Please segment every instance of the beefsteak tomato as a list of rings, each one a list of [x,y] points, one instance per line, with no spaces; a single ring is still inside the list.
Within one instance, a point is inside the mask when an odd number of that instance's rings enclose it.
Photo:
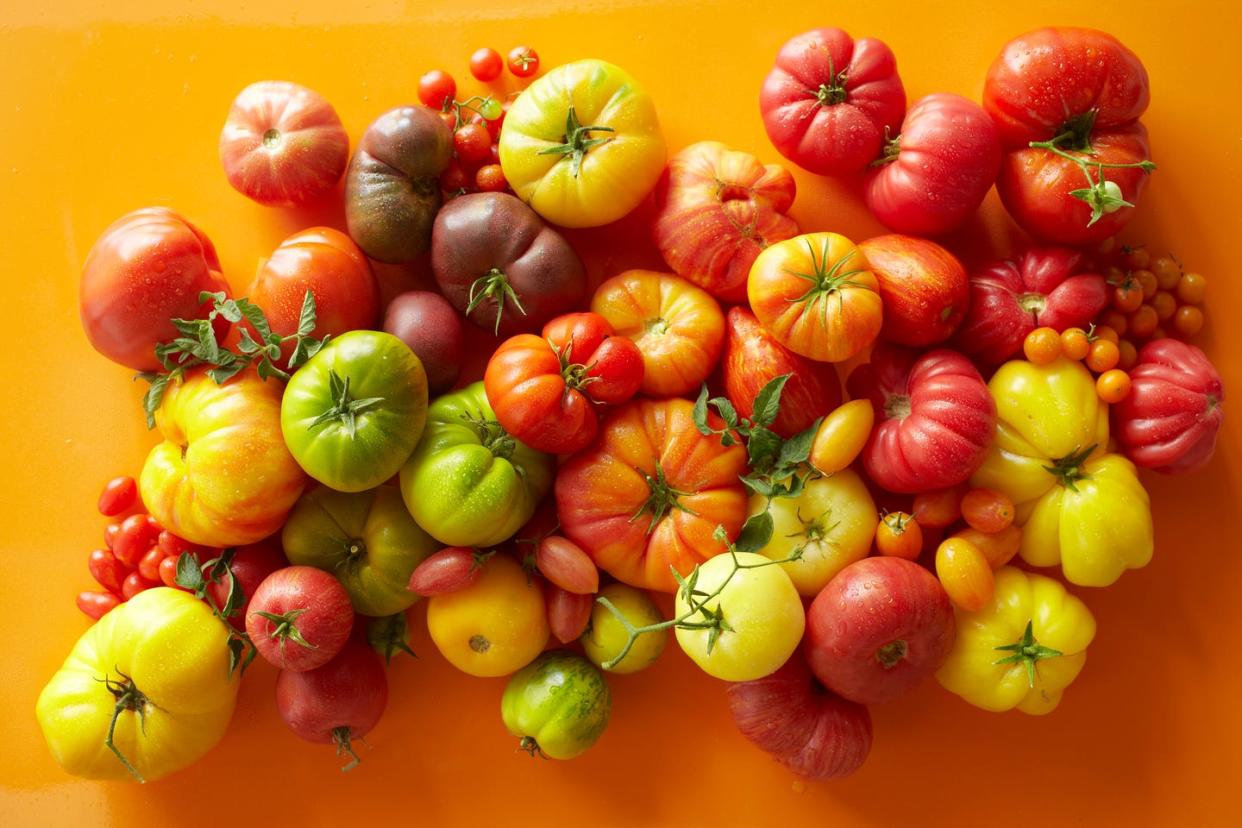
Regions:
[[[890,342],[919,347],[940,343],[948,339],[962,322],[970,300],[970,283],[964,267],[953,254],[934,242],[910,236],[890,234],[863,241],[859,246],[877,280],[884,311],[884,318],[880,336]]]

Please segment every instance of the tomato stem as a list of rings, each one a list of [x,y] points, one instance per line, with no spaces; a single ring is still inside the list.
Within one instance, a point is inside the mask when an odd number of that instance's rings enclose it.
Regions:
[[[341,768],[341,772],[348,772],[357,766],[361,762],[360,758],[353,748],[352,743],[351,728],[347,726],[340,726],[332,730],[332,739],[337,748],[337,756],[343,756],[347,755],[352,758]]]
[[[889,127],[885,126],[885,142],[881,154],[878,158],[871,162],[869,166],[873,168],[884,166],[897,160],[899,156],[901,147],[901,133],[894,137],[890,137],[890,132]]]
[[[651,535],[660,520],[671,510],[675,508],[693,515],[697,513],[680,503],[680,498],[691,494],[676,489],[669,485],[661,465],[657,461],[654,475],[641,472],[649,488],[649,496],[630,518],[630,522],[634,522],[645,513],[650,512],[651,518],[645,534]]]
[[[537,756],[541,758],[548,759],[547,755],[543,752],[536,739],[530,736],[522,736],[519,741],[518,750],[523,751],[532,757]]]
[[[1061,484],[1072,491],[1077,492],[1076,482],[1080,480],[1089,479],[1090,475],[1084,470],[1084,464],[1098,445],[1093,444],[1085,449],[1077,450],[1066,456],[1054,461],[1052,466],[1043,466],[1044,470],[1057,477]]]
[[[329,385],[330,393],[334,401],[331,407],[319,414],[307,427],[311,431],[333,420],[339,420],[348,437],[352,439],[356,436],[357,426],[357,416],[383,401],[384,397],[375,397],[356,399],[351,395],[349,389],[351,378],[347,376],[343,380],[335,370],[329,370]]]
[[[852,250],[829,265],[828,240],[823,238],[818,256],[809,238],[805,240],[812,262],[812,273],[804,273],[796,271],[785,271],[812,284],[803,295],[787,300],[792,303],[805,303],[810,307],[822,301],[823,327],[828,328],[829,300],[835,294],[838,298],[838,315],[843,314],[844,302],[839,292],[844,288],[849,287],[872,289],[868,286],[851,278],[866,271],[862,269],[844,270],[846,264],[854,255],[857,250]]]
[[[462,417],[475,431],[482,445],[490,451],[495,458],[502,459],[510,459],[516,447],[516,441],[497,421],[464,413]]]
[[[848,79],[848,74],[843,71],[839,73],[835,71],[832,56],[828,55],[828,68],[829,80],[820,84],[817,90],[807,90],[808,94],[815,98],[820,106],[826,107],[840,104],[846,101],[848,97],[846,86]]]
[[[557,155],[571,158],[571,173],[574,178],[578,177],[584,157],[594,147],[612,141],[614,136],[591,138],[590,132],[615,132],[614,128],[601,126],[584,126],[580,124],[574,105],[570,104],[567,111],[565,134],[562,138],[562,143],[539,150],[538,155]]]
[[[470,315],[486,300],[490,298],[496,305],[496,313],[494,327],[494,334],[498,335],[506,301],[511,302],[522,315],[527,315],[518,295],[510,283],[506,274],[498,268],[492,268],[488,273],[473,281],[469,289],[466,315]]]
[[[138,713],[141,731],[145,736],[145,718],[147,706],[151,704],[147,698],[135,685],[131,677],[127,676],[118,669],[117,674],[122,680],[107,677],[95,680],[104,682],[108,691],[112,693],[116,701],[104,744],[117,758],[131,775],[140,783],[145,783],[144,777],[124,755],[116,745],[114,739],[117,722],[123,712],[132,711]]]
[[[1033,622],[1029,619],[1023,634],[1014,644],[996,646],[994,650],[1011,652],[1011,654],[992,663],[996,665],[1023,663],[1027,674],[1029,688],[1033,689],[1035,685],[1036,671],[1035,665],[1039,661],[1044,659],[1062,656],[1062,652],[1039,644],[1033,635]]]
[[[905,640],[899,639],[890,642],[880,647],[876,651],[876,659],[885,670],[891,669],[903,659],[905,658],[908,652],[908,645]]]
[[[296,625],[296,618],[308,609],[303,607],[278,614],[257,610],[253,612],[277,626],[268,633],[269,637],[279,641],[282,655],[286,640],[292,640],[298,645],[308,649],[317,649],[317,645],[312,644],[305,639]]]

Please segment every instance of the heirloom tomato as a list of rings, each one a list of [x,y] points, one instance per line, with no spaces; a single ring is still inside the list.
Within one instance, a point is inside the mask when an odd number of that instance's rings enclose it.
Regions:
[[[1148,76],[1139,58],[1111,35],[1087,28],[1051,27],[1031,31],[1009,42],[989,68],[982,103],[995,122],[1006,151],[996,186],[1005,207],[1019,225],[1036,238],[1052,243],[1080,246],[1097,243],[1116,235],[1130,219],[1144,187],[1150,167],[1147,131],[1138,120],[1149,104]]]
[[[668,639],[668,630],[655,630],[637,636],[628,652],[614,664],[608,664],[619,657],[628,639],[628,632],[614,612],[597,600],[593,608],[589,625],[581,640],[585,654],[593,663],[615,673],[634,673],[651,666],[663,652]],[[611,583],[601,589],[597,598],[606,599],[634,628],[661,623],[665,620],[659,609],[646,592],[622,583]]]
[[[850,240],[836,233],[814,233],[800,236],[769,246],[756,259],[750,273],[747,289],[750,306],[758,320],[783,345],[796,353],[814,360],[833,362],[844,361],[862,352],[874,341],[882,326],[881,300],[876,277],[871,271],[864,255]]]
[[[236,589],[240,592],[241,600],[226,620],[239,631],[245,629],[245,621],[250,602],[258,588],[267,577],[278,570],[287,567],[288,562],[276,537],[235,548],[226,573],[218,582],[208,582],[207,594],[217,607],[225,607],[235,577],[237,584]],[[165,584],[171,586],[176,584],[175,578],[177,558],[171,556],[164,559],[171,562],[173,578]],[[214,550],[195,556],[205,565],[215,555]]]
[[[457,382],[463,358],[464,346],[463,326],[457,312],[442,295],[433,291],[408,291],[397,296],[388,303],[383,320],[383,330],[401,339],[418,357],[427,375],[430,394],[444,393]]]
[[[925,96],[910,107],[897,135],[886,138],[883,151],[868,174],[864,196],[867,207],[880,222],[898,232],[921,236],[937,236],[956,230],[973,215],[996,179],[1001,160],[1001,150],[996,128],[986,112],[976,103],[958,95],[941,93]]]
[[[873,481],[890,492],[912,493],[949,487],[966,481],[983,461],[996,425],[996,407],[977,369],[967,358],[943,348],[919,355],[914,351],[883,344],[873,350],[870,362],[857,368],[849,377],[848,386],[851,397],[871,400],[877,422],[862,453],[864,467]]]
[[[214,304],[200,301],[201,292],[229,292],[213,244],[199,229],[178,214],[161,206],[132,211],[112,224],[93,245],[83,266],[79,294],[81,323],[92,346],[110,360],[139,371],[159,371],[162,367],[154,348],[181,335],[170,320],[176,318],[194,319],[207,317]],[[217,316],[214,326],[218,341],[227,333],[227,321]]]
[[[533,560],[536,568],[551,583],[567,592],[583,595],[592,595],[599,591],[599,573],[589,556],[576,544],[566,538],[556,535],[542,537],[536,544]]]
[[[746,453],[740,445],[723,446],[718,435],[702,435],[695,426],[692,402],[676,398],[656,401],[636,398],[606,415],[594,444],[561,465],[554,489],[563,533],[590,555],[596,564],[619,580],[638,587],[671,592],[677,587],[669,566],[686,576],[695,565],[725,550],[713,536],[717,526],[723,526],[729,538],[736,538],[746,516],[747,494],[738,477],[746,471]],[[712,426],[719,429],[723,423],[712,414]]]
[[[546,653],[512,677],[506,686],[501,701],[502,718],[508,730],[520,739],[519,747],[532,755],[564,760],[578,756],[595,744],[607,725],[611,710],[611,694],[605,677],[587,660],[569,651],[559,650]]]
[[[606,280],[596,291],[591,302],[591,310],[606,319],[619,335],[632,339],[642,354],[644,369],[641,391],[647,395],[661,397],[686,394],[698,388],[713,370],[721,353],[724,337],[724,318],[718,303],[706,291],[675,275],[643,270],[630,270]]]
[[[269,575],[259,586],[252,597],[245,618],[245,629],[249,639],[262,657],[281,670],[299,672],[318,668],[333,658],[345,645],[353,629],[355,616],[348,593],[333,575],[315,567],[296,565],[283,568]]]
[[[666,147],[653,102],[635,79],[618,66],[599,60],[588,59],[558,66],[523,90],[508,112],[498,145],[503,174],[517,195],[548,221],[564,227],[592,227],[616,221],[634,209],[654,187],[665,165]]]
[[[249,369],[220,385],[201,368],[190,370],[182,380],[170,383],[154,418],[164,440],[149,452],[140,477],[141,498],[161,526],[192,543],[215,548],[252,543],[277,532],[304,485],[304,475],[286,446],[280,431],[281,385],[275,380],[262,381]]]
[[[821,474],[832,475],[849,467],[863,450],[872,430],[876,418],[870,400],[850,400],[832,410],[821,422],[816,432],[808,459],[809,464]]]
[[[219,139],[219,154],[229,183],[242,194],[261,204],[273,206],[293,206],[306,203],[332,190],[340,179],[349,159],[349,138],[338,115],[328,101],[314,91],[295,83],[283,81],[261,81],[247,86],[234,100]]]
[[[281,406],[281,425],[284,438],[297,461],[313,478],[337,490],[355,492],[375,487],[398,473],[422,435],[427,409],[427,380],[421,362],[405,344],[390,334],[374,331],[353,331],[332,339],[290,378]]]
[[[745,300],[747,275],[754,260],[767,245],[798,235],[797,223],[785,214],[793,204],[797,185],[789,171],[778,165],[764,165],[753,155],[732,149],[716,141],[704,141],[690,145],[673,157],[656,193],[657,213],[653,228],[654,239],[664,259],[673,270],[722,301],[737,302]]]
[[[970,283],[964,267],[951,253],[936,243],[915,237],[891,234],[865,240],[859,246],[878,282],[878,289],[883,305],[883,325],[880,336],[884,339],[898,344],[920,347],[939,343],[948,339],[964,319],[970,299]]]
[[[822,28],[804,32],[785,43],[778,53],[775,65],[765,79],[760,95],[760,110],[769,139],[782,155],[814,174],[840,175],[860,172],[880,155],[887,132],[897,132],[906,106],[906,96],[891,49],[879,39],[869,38],[854,39],[838,28]]]
[[[1219,373],[1199,348],[1171,339],[1163,339],[1146,344],[1139,353],[1137,365],[1130,369],[1131,391],[1112,411],[1115,434],[1122,450],[1136,465],[1174,474],[1197,470],[1210,460],[1223,419],[1224,387]]]
[[[407,508],[422,528],[444,545],[486,547],[506,541],[534,514],[535,508],[551,486],[554,459],[529,447],[504,431],[487,400],[482,381],[445,395],[433,402],[427,413],[427,425],[422,439],[401,471],[400,486]]]
[[[972,479],[972,485],[1001,491],[1013,501],[1017,511],[1015,523],[1022,527],[1021,557],[1034,566],[1061,565],[1067,581],[1082,586],[1108,586],[1128,568],[1141,568],[1149,562],[1153,551],[1152,520],[1148,495],[1136,475],[1134,466],[1122,456],[1108,453],[1108,406],[1099,400],[1093,378],[1082,364],[1062,359],[1043,367],[1019,360],[1005,364],[993,376],[988,387],[998,406],[996,436],[985,460]]]
[[[161,587],[144,591],[105,615],[82,635],[61,667],[41,692],[35,709],[38,722],[53,757],[69,774],[92,779],[120,779],[157,780],[198,760],[223,737],[233,713],[240,677],[230,672],[228,627],[215,618],[208,606],[187,592]]]

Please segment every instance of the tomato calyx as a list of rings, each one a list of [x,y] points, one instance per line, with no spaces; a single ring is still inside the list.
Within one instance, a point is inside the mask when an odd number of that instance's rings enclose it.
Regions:
[[[271,150],[276,148],[283,142],[283,136],[279,129],[274,128],[270,128],[262,134],[262,144],[265,149]]]
[[[589,376],[589,372],[593,366],[572,361],[572,354],[573,344],[572,340],[559,347],[548,341],[559,361],[561,375],[567,389],[580,391],[592,383],[597,381],[599,377]]]
[[[357,430],[357,416],[383,401],[384,397],[375,397],[356,399],[351,396],[349,388],[351,378],[347,376],[343,380],[335,370],[330,370],[329,375],[330,393],[335,401],[333,405],[315,418],[306,428],[312,431],[333,420],[339,420],[350,439],[355,438]]]
[[[907,642],[903,639],[897,639],[879,647],[875,653],[876,661],[886,670],[891,669],[906,657],[909,648]]]
[[[880,156],[871,162],[869,166],[873,168],[884,166],[897,160],[900,154],[901,146],[901,133],[891,138],[889,129],[886,125],[885,130],[885,141]]]
[[[413,657],[418,657],[409,644],[407,619],[404,612],[398,612],[392,615],[370,619],[367,626],[367,639],[370,646],[384,658],[386,665],[390,664],[392,657],[401,651]]]
[[[854,255],[856,251],[851,250],[836,261],[830,264],[828,260],[828,243],[826,239],[822,242],[818,256],[809,238],[806,242],[812,261],[812,273],[806,273],[790,270],[786,272],[811,284],[807,291],[798,297],[787,300],[792,303],[804,303],[811,305],[822,301],[823,323],[827,326],[830,297],[847,287],[870,289],[868,285],[853,280],[854,276],[866,272],[861,268],[845,271],[845,265]],[[843,301],[838,295],[839,303],[838,312],[843,313]]]
[[[352,746],[352,735],[350,726],[342,726],[332,729],[332,740],[336,747],[337,755],[342,757],[347,756],[351,758],[341,768],[341,772],[348,772],[357,766],[361,762],[360,758]]]
[[[885,416],[890,419],[903,420],[911,414],[912,410],[911,399],[907,394],[891,394],[886,399],[883,408]]]
[[[498,334],[506,301],[510,301],[524,317],[527,313],[522,305],[518,295],[510,283],[506,274],[498,268],[493,268],[486,274],[473,281],[469,289],[466,316],[472,314],[488,297],[494,300],[497,308],[495,317],[494,334]]]
[[[475,431],[481,444],[491,452],[494,457],[507,460],[511,458],[516,447],[516,441],[497,421],[474,416],[468,413],[464,413],[461,418]],[[524,473],[519,465],[514,468],[520,474]]]
[[[1097,115],[1097,110],[1092,109],[1068,119],[1061,127],[1056,136],[1046,142],[1057,147],[1083,153],[1090,153],[1094,151],[1091,142],[1091,137]]]
[[[543,752],[536,739],[530,736],[521,736],[517,750],[527,753],[532,758],[538,756],[539,758],[548,759],[547,755]]]
[[[1082,480],[1091,478],[1082,466],[1096,448],[1098,444],[1093,445],[1054,461],[1053,466],[1043,466],[1044,470],[1057,477],[1061,485],[1077,493],[1076,482]]]
[[[145,716],[148,708],[155,705],[136,687],[131,677],[116,669],[119,680],[108,676],[102,679],[98,679],[115,698],[116,702],[107,733],[103,744],[112,752],[131,775],[140,783],[145,783],[145,779],[141,774],[124,755],[116,745],[114,739],[116,725],[122,713],[128,711],[135,712],[139,716],[140,730],[145,736]]]
[[[1046,309],[1048,301],[1046,295],[1035,292],[1030,292],[1017,296],[1017,303],[1022,310],[1036,317]]]
[[[673,508],[693,515],[697,514],[680,502],[680,498],[691,494],[674,488],[668,482],[661,466],[657,461],[654,476],[638,469],[649,488],[649,496],[630,517],[629,522],[635,522],[647,512],[652,513],[646,532],[649,536],[658,524]]]
[[[1033,622],[1029,619],[1023,634],[1014,644],[995,646],[996,651],[1007,652],[1011,654],[994,661],[993,665],[1016,664],[1023,664],[1027,674],[1029,688],[1033,689],[1035,685],[1036,671],[1035,663],[1044,659],[1058,657],[1064,655],[1061,651],[1040,645],[1033,635]]]
[[[318,649],[317,645],[310,643],[305,639],[296,625],[296,618],[306,611],[306,607],[289,610],[283,614],[279,614],[256,610],[254,613],[276,625],[268,634],[269,638],[279,641],[282,654],[286,643],[289,640],[307,649]]]
[[[883,516],[882,522],[893,534],[899,536],[904,534],[907,530],[909,523],[914,519],[912,515],[904,512],[891,512]]]
[[[820,106],[827,107],[840,104],[846,101],[848,97],[846,86],[848,79],[848,73],[844,71],[835,72],[832,57],[828,56],[828,68],[829,80],[820,84],[817,90],[807,90],[808,94],[815,98]]]
[[[555,155],[571,158],[571,175],[576,178],[579,174],[583,160],[588,152],[593,148],[611,141],[616,136],[590,137],[590,132],[615,132],[614,128],[601,126],[584,126],[579,122],[574,105],[570,104],[567,113],[565,134],[561,137],[562,143],[538,151],[538,155]]]
[[[242,590],[232,572],[231,565],[236,552],[235,548],[222,549],[217,557],[200,564],[197,558],[190,551],[184,551],[177,557],[175,580],[177,586],[190,592],[209,607],[215,616],[225,623],[229,630],[229,677],[239,668],[243,674],[257,655],[257,650],[244,631],[245,619],[238,613],[245,599]],[[210,589],[212,584],[223,584],[228,578],[228,588],[223,605],[217,603]]]

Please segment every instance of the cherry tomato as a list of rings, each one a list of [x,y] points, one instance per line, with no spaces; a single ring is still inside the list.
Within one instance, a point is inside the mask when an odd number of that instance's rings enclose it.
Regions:
[[[1158,320],[1162,322],[1166,321],[1173,317],[1178,307],[1178,303],[1175,297],[1171,292],[1160,290],[1151,298],[1149,304],[1155,310]]]
[[[446,111],[442,111],[439,113],[441,118],[450,131],[450,132],[454,132],[458,125],[457,113],[452,109]]]
[[[454,99],[456,92],[456,83],[450,74],[441,70],[433,70],[423,74],[418,83],[418,95],[420,100],[424,105],[437,109],[442,109],[445,103]]]
[[[192,550],[196,547],[184,539],[167,530],[162,530],[158,536],[156,544],[164,557],[170,557],[177,558],[184,552]]]
[[[105,546],[111,551],[114,546],[116,537],[119,533],[121,526],[120,522],[114,522],[109,524],[105,527],[104,536]]]
[[[991,489],[981,488],[969,491],[964,497],[961,503],[962,515],[969,526],[982,532],[991,534],[1001,531],[1013,523],[1015,514],[1013,501],[1004,493]]]
[[[1177,309],[1173,321],[1174,329],[1183,337],[1193,336],[1202,329],[1204,322],[1204,315],[1201,309],[1192,305],[1183,305]]]
[[[985,533],[969,526],[953,533],[952,537],[966,540],[973,544],[983,555],[990,567],[995,570],[1009,562],[1018,552],[1021,546],[1022,530],[1012,524],[996,533]]]
[[[1167,338],[1168,336],[1166,329],[1161,326],[1157,326],[1152,332],[1150,338],[1152,341]]]
[[[1144,300],[1150,300],[1159,288],[1158,282],[1154,273],[1151,270],[1144,269],[1133,272],[1130,276],[1138,283],[1142,290]]]
[[[1056,360],[1061,354],[1061,343],[1060,336],[1055,329],[1048,327],[1041,327],[1035,329],[1028,334],[1023,344],[1024,353],[1029,361],[1037,365],[1046,365]]]
[[[1159,288],[1167,290],[1173,290],[1180,280],[1182,273],[1180,265],[1171,257],[1159,257],[1152,265],[1152,270],[1156,277]]]
[[[1181,302],[1194,305],[1200,304],[1205,298],[1206,282],[1204,277],[1197,273],[1188,273],[1181,276],[1176,286],[1177,297]]]
[[[1151,259],[1150,252],[1144,247],[1141,246],[1127,249],[1125,259],[1127,265],[1131,270],[1135,270],[1148,268],[1151,264]]]
[[[553,636],[563,644],[577,640],[585,631],[590,621],[595,599],[594,594],[578,594],[548,583],[545,587],[545,598],[548,626]]]
[[[1159,318],[1155,309],[1149,305],[1143,305],[1130,315],[1128,329],[1132,338],[1143,339],[1150,338],[1159,324]]]
[[[1128,313],[1134,311],[1142,304],[1144,297],[1141,286],[1134,280],[1127,278],[1123,283],[1114,286],[1111,300],[1113,308]]]
[[[92,577],[96,580],[99,585],[112,592],[119,593],[124,579],[130,570],[118,561],[110,550],[93,550],[88,557],[88,568]]]
[[[425,597],[447,594],[467,588],[477,581],[482,571],[482,562],[486,555],[482,555],[467,547],[446,547],[424,559],[413,571],[408,584],[409,591]]]
[[[1118,343],[1119,353],[1118,367],[1123,370],[1127,371],[1137,363],[1137,348],[1130,340],[1122,340]]]
[[[139,572],[135,571],[126,576],[122,584],[121,592],[125,600],[129,600],[139,593],[157,585],[157,583],[147,580]]]
[[[1085,363],[1093,372],[1100,373],[1107,371],[1115,367],[1119,360],[1119,346],[1112,341],[1107,339],[1098,339],[1092,344]]]
[[[892,512],[884,516],[877,527],[875,539],[876,546],[881,555],[899,557],[909,560],[916,560],[921,553],[923,542],[923,533],[917,520],[907,512]]]
[[[137,566],[138,562],[157,541],[161,529],[157,526],[153,527],[146,514],[135,514],[127,518],[121,523],[112,548],[116,558],[129,567]]]
[[[444,192],[454,193],[466,188],[470,182],[467,172],[459,160],[455,158],[450,161],[448,166],[441,174],[439,180],[441,188]]]
[[[542,539],[537,546],[534,560],[539,572],[555,586],[573,594],[593,594],[599,590],[599,573],[594,562],[579,546],[569,539],[553,534]]]
[[[508,185],[500,165],[493,163],[480,167],[475,176],[476,187],[482,192],[502,192],[507,189]]]
[[[490,153],[491,137],[484,125],[477,123],[469,123],[460,127],[454,134],[454,146],[460,160],[467,165],[476,164],[489,158]]]
[[[502,107],[499,101],[492,96],[488,96],[478,106],[479,112],[483,119],[488,122],[494,122],[500,120],[503,113]]]
[[[116,595],[107,592],[85,591],[77,594],[76,604],[83,613],[94,620],[98,620],[109,611],[119,605],[121,601]]]
[[[1095,336],[1099,339],[1101,329],[1106,327],[1112,331],[1116,337],[1123,336],[1127,333],[1128,325],[1128,320],[1126,316],[1119,311],[1110,309],[1104,312],[1099,318],[1099,325],[1095,332]]]
[[[536,51],[526,46],[519,46],[512,49],[508,55],[508,66],[511,73],[516,77],[525,78],[532,76],[538,72],[539,66],[539,57]]]
[[[1111,404],[1120,402],[1129,394],[1131,386],[1131,379],[1125,371],[1118,369],[1114,369],[1103,372],[1096,380],[1097,392],[1101,400]]]
[[[936,574],[950,599],[955,605],[968,612],[975,612],[991,601],[994,588],[994,578],[992,570],[983,554],[976,545],[963,538],[951,537],[940,544],[935,554],[935,566]]]
[[[469,63],[471,74],[478,80],[485,83],[496,80],[502,73],[504,66],[503,58],[496,50],[489,48],[480,48],[471,55]]]
[[[138,573],[146,580],[152,582],[157,582],[160,580],[159,575],[159,567],[161,562],[166,557],[158,545],[150,548],[147,553],[143,555],[139,562],[137,569]]]
[[[172,557],[165,557],[160,563],[158,569],[159,580],[166,586],[174,588],[182,588],[176,583],[177,569],[177,559]]]
[[[119,476],[106,483],[98,499],[98,511],[105,516],[116,516],[130,509],[137,500],[137,484],[134,478],[127,476]]]
[[[1096,327],[1094,332],[1096,340],[1105,340],[1115,344],[1120,340],[1119,330],[1108,325],[1101,325]]]
[[[1061,344],[1061,352],[1068,359],[1075,361],[1080,361],[1086,357],[1090,348],[1090,341],[1085,331],[1080,328],[1068,328],[1060,334]]]
[[[915,495],[913,503],[913,516],[921,527],[941,529],[949,526],[961,517],[961,502],[968,488],[964,484],[957,486],[924,492]]]

